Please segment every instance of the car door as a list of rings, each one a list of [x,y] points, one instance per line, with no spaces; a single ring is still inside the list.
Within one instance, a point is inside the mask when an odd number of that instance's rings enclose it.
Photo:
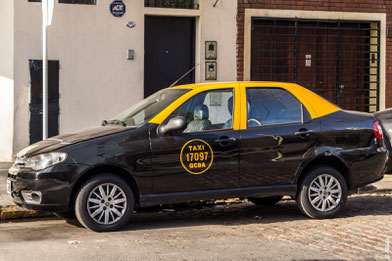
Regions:
[[[150,134],[152,153],[153,185],[153,193],[166,193],[200,191],[235,188],[239,187],[239,128],[233,128],[234,111],[240,109],[234,106],[236,88],[223,88],[225,89],[208,90],[194,95],[174,111],[162,124],[166,123],[172,118],[178,116],[186,117],[186,129],[161,135],[157,131],[158,125],[151,125]]]
[[[246,95],[246,129],[241,130],[241,140],[240,183],[241,187],[259,186],[282,185],[291,184],[300,165],[307,155],[312,149],[319,136],[320,125],[318,119],[311,119],[310,114],[302,103],[293,95],[287,90],[282,88],[254,87],[246,87],[243,93]]]

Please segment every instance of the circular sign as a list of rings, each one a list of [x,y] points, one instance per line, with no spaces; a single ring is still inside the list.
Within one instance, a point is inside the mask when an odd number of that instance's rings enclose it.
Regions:
[[[213,152],[209,144],[203,140],[197,139],[193,139],[184,144],[181,150],[180,156],[180,160],[182,165],[189,173],[194,174],[201,174],[208,170],[212,164],[213,160]]]
[[[119,0],[116,0],[112,2],[110,6],[110,11],[114,17],[119,17],[123,16],[126,11],[126,7],[124,3],[123,2]]]

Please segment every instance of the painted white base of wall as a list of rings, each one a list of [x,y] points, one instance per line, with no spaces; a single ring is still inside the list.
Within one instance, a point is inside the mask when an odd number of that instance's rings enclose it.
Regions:
[[[0,161],[11,161],[13,154],[13,139],[14,121],[13,123],[14,115],[14,82],[13,78],[14,66],[14,1],[4,0],[0,0],[0,56]]]
[[[0,94],[1,92],[0,99],[0,161],[8,161],[12,160],[13,152],[12,150],[13,146],[13,101],[14,103],[13,96],[13,80],[0,75]]]

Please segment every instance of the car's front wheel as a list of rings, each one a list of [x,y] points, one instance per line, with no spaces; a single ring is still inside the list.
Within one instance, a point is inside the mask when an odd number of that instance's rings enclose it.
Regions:
[[[120,228],[128,222],[132,213],[134,205],[134,196],[131,188],[124,180],[117,176],[112,174],[99,174],[87,180],[81,188],[77,196],[75,203],[75,211],[78,221],[85,227],[97,232],[118,230]]]
[[[317,218],[319,219],[335,217],[343,208],[347,199],[347,185],[345,180],[341,173],[335,169],[327,166],[320,166],[309,171],[305,177],[299,185],[299,189],[296,200],[299,208],[304,214],[312,218]]]

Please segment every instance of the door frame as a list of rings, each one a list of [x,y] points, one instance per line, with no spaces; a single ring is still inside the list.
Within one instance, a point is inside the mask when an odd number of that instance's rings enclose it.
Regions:
[[[151,15],[145,12],[144,17],[144,23],[148,17],[165,18],[187,18],[192,19],[192,40],[191,38],[192,43],[191,52],[192,52],[191,56],[192,62],[195,68],[190,74],[192,75],[192,80],[195,84],[200,77],[200,70],[197,65],[200,64],[199,59],[199,52],[200,52],[198,44],[198,39],[200,38],[199,33],[199,17],[192,16],[176,15]],[[144,25],[144,30],[143,37],[144,45],[144,49],[143,78],[143,89],[144,97],[146,97],[145,90],[145,72],[146,74],[145,65],[146,61],[145,57],[146,49],[146,28],[145,23]],[[181,74],[176,80],[180,78],[184,74]],[[184,75],[190,68],[185,70]]]
[[[164,8],[144,7],[144,16],[158,16],[181,17],[193,17],[195,20],[195,27],[194,36],[195,34],[194,41],[195,41],[194,48],[195,48],[194,53],[195,57],[194,61],[195,65],[200,65],[194,69],[195,82],[202,82],[202,77],[201,73],[203,68],[202,57],[201,58],[202,49],[204,45],[200,42],[201,40],[201,23],[200,25],[201,17],[201,12],[200,8],[198,9],[178,9]],[[144,28],[145,30],[144,23],[145,19],[143,17],[143,42],[144,40]],[[144,82],[143,87],[144,89]],[[144,69],[144,63],[143,66]],[[144,47],[144,42],[143,45]]]

